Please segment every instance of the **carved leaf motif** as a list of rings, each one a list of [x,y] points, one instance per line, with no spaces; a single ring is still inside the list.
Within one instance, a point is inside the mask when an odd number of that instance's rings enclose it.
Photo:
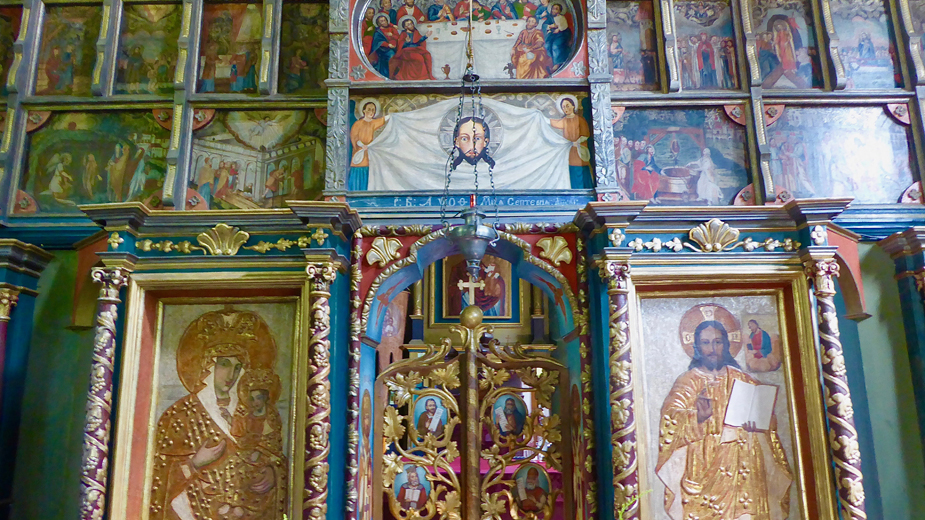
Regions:
[[[413,371],[406,374],[397,374],[394,379],[385,381],[387,385],[395,394],[396,402],[397,406],[403,406],[410,399],[411,391],[424,380],[419,373]]]
[[[689,238],[697,244],[702,252],[721,252],[731,245],[735,244],[739,236],[739,230],[732,227],[719,219],[715,218],[690,230],[689,234]]]
[[[568,247],[568,243],[563,236],[556,236],[554,237],[546,237],[538,241],[536,245],[543,250],[539,253],[539,257],[548,259],[554,266],[558,266],[562,263],[569,264],[573,257],[572,253]]]
[[[384,267],[393,260],[400,258],[399,251],[401,247],[401,242],[396,238],[377,237],[374,240],[370,249],[366,255],[366,260],[369,265],[378,265],[379,268]]]
[[[461,502],[457,491],[450,491],[445,496],[445,500],[437,502],[436,506],[442,520],[461,520],[460,511]]]
[[[487,500],[482,502],[483,515],[481,516],[481,520],[500,520],[502,516],[508,509],[505,504],[505,501],[501,500],[500,493],[492,493]]]
[[[384,435],[390,443],[399,440],[404,436],[405,428],[402,424],[402,418],[399,414],[396,408],[389,406],[386,411],[384,430]]]
[[[435,385],[441,385],[448,389],[453,389],[459,387],[459,368],[458,363],[454,363],[446,367],[434,370],[429,377],[431,378]]]
[[[383,462],[384,462],[383,469],[383,477],[384,481],[387,485],[391,485],[397,475],[403,471],[402,464],[398,454],[393,452],[384,455]]]
[[[450,463],[454,462],[459,456],[459,452],[455,441],[451,441],[447,446],[444,452],[444,456],[447,462]],[[452,432],[452,429],[448,430]]]
[[[232,256],[237,254],[240,248],[249,238],[249,233],[242,231],[238,227],[233,227],[223,223],[219,223],[215,227],[204,233],[200,233],[197,237],[198,243],[208,251],[211,255],[220,256]]]

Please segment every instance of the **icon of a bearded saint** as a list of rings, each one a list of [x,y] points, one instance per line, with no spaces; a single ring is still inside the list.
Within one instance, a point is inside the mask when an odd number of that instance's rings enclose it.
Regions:
[[[692,360],[687,371],[678,377],[662,405],[659,435],[659,451],[656,473],[666,487],[664,506],[670,518],[677,520],[692,518],[707,518],[719,520],[783,520],[789,515],[789,494],[792,478],[786,456],[776,430],[776,417],[772,416],[769,430],[757,430],[750,424],[734,428],[723,423],[735,379],[755,385],[761,383],[742,371],[730,351],[730,341],[726,329],[720,321],[707,320],[700,323],[695,329]]]
[[[463,162],[476,166],[479,161],[483,161],[490,167],[495,167],[495,161],[489,154],[489,145],[491,141],[491,129],[485,120],[479,117],[469,117],[461,118],[454,129],[454,157],[452,165],[454,169]]]
[[[240,464],[238,438],[232,435],[233,415],[239,404],[238,386],[243,376],[253,369],[273,369],[276,356],[276,345],[265,322],[256,313],[227,309],[203,314],[191,323],[182,336],[176,355],[177,370],[181,382],[189,393],[168,407],[161,416],[157,425],[151,488],[150,519],[155,520],[196,520],[206,518],[221,518],[232,515],[242,519],[248,513],[236,492],[243,483],[226,481],[226,476]],[[259,518],[282,518],[282,510]],[[263,485],[249,491],[271,491]]]

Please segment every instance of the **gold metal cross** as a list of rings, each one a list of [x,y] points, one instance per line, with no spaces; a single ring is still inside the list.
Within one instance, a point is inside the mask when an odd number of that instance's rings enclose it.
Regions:
[[[462,281],[463,280],[458,281],[457,285],[461,292],[462,291],[468,289],[469,301],[469,305],[475,305],[475,288],[484,289],[485,285],[484,280],[480,280],[476,282],[470,274],[470,281],[466,282]]]

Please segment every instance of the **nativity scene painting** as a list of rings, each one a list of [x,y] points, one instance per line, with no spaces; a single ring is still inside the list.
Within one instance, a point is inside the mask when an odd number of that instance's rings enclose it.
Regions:
[[[732,203],[737,193],[749,183],[745,145],[745,128],[729,118],[724,109],[716,108],[677,110],[645,109],[623,109],[615,107],[616,116],[613,127],[617,175],[619,183],[619,193],[623,200],[646,200],[655,205],[727,205]],[[733,106],[732,110],[742,110],[741,106]]]
[[[96,45],[101,24],[101,6],[51,6],[46,9],[41,38],[35,87],[36,94],[45,95],[64,95],[87,96],[91,94],[92,75],[96,56]]]
[[[722,511],[727,518],[757,517],[775,520],[799,517],[798,490],[786,377],[780,367],[780,348],[765,348],[764,343],[780,335],[776,296],[746,296],[695,298],[667,298],[645,297],[640,300],[643,377],[645,443],[658,449],[646,450],[648,465],[654,477],[649,481],[652,491],[646,498],[652,519],[680,520],[715,517],[714,511]],[[745,468],[750,471],[727,471],[731,467]],[[767,362],[772,355],[777,364]]]
[[[778,199],[785,202],[791,198],[828,197],[853,197],[856,204],[888,203],[898,202],[903,193],[913,182],[910,143],[911,136],[907,128],[896,121],[881,107],[859,107],[845,108],[823,107],[786,107],[780,118],[766,129],[771,152],[770,169],[778,193]]]
[[[0,68],[0,95],[4,96],[8,95],[7,85],[10,69],[13,63],[14,57],[14,49],[13,45],[19,34],[22,15],[22,7],[0,7]]]
[[[659,86],[657,47],[653,6],[651,1],[612,1],[607,3],[607,21],[608,55],[613,75],[612,89],[621,91],[658,90]]]
[[[192,147],[193,151],[186,203],[188,209],[249,209],[283,207],[286,199],[319,200],[323,184],[326,127],[316,111],[325,114],[320,110],[312,111],[217,111],[210,122],[194,133]]]
[[[259,66],[263,25],[260,5],[247,3],[225,4],[203,3],[198,93],[239,93],[256,92],[258,86],[257,71]]]
[[[149,518],[153,520],[184,518],[232,518],[246,520],[283,520],[288,510],[288,466],[290,406],[289,402],[294,308],[284,303],[246,305],[202,312],[217,305],[166,305],[162,327],[164,339],[158,365],[158,386],[155,390],[156,428],[151,462]]]
[[[115,92],[119,94],[168,94],[172,92],[177,56],[177,42],[179,37],[181,18],[180,4],[150,4],[148,5],[126,5],[123,15],[116,70]]]
[[[818,88],[823,86],[823,78],[814,33],[811,7],[808,2],[795,2],[784,0],[762,0],[753,7],[753,18],[757,30],[756,43],[763,88],[789,88],[793,89]]]
[[[279,82],[278,93],[288,94],[318,93],[325,89],[324,80],[328,77],[329,49],[329,41],[327,36],[329,11],[327,3],[284,3],[282,7],[282,21],[280,43]]]
[[[28,157],[27,168],[22,177],[13,210],[16,215],[37,214],[79,213],[79,204],[133,201],[145,202],[150,207],[161,207],[160,195],[163,186],[170,132],[159,124],[151,112],[126,112],[51,113],[44,125],[28,135]]]
[[[677,29],[677,42],[681,72],[682,88],[698,90],[734,90],[739,88],[739,71],[737,66],[735,37],[730,3],[724,0],[702,1],[679,0],[674,2],[675,22]]]
[[[356,4],[353,16],[353,45],[364,66],[372,74],[359,73],[354,79],[413,81],[461,79],[466,67],[466,42],[471,29],[475,67],[482,78],[507,79],[539,79],[552,77],[568,66],[580,44],[582,33],[578,3],[566,0],[395,0],[366,0]]]
[[[883,1],[855,2],[848,0],[830,0],[834,25],[839,37],[839,54],[843,63],[847,77],[846,89],[856,89],[903,87],[899,62],[889,25],[889,13]]]
[[[351,100],[350,123],[350,167],[347,184],[350,191],[396,191],[443,190],[445,183],[444,170],[449,164],[452,171],[449,189],[461,189],[470,185],[478,172],[486,181],[490,169],[496,189],[585,189],[591,187],[590,101],[584,94],[536,94],[524,96],[496,95],[483,97],[483,114],[475,115],[464,112],[457,126],[456,121],[458,100],[439,96],[363,98]]]

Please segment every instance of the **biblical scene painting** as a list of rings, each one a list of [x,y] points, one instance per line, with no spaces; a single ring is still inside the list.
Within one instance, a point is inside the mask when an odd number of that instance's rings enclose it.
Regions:
[[[156,429],[151,450],[149,518],[153,520],[184,518],[224,518],[282,520],[289,510],[288,493],[289,424],[292,416],[290,393],[293,359],[295,304],[282,302],[223,305],[168,304],[164,306],[155,396]]]
[[[443,292],[442,305],[443,313],[438,315],[445,319],[459,318],[462,310],[471,305],[475,305],[482,309],[485,319],[498,318],[507,319],[512,317],[512,309],[517,306],[512,303],[519,290],[519,283],[513,278],[511,262],[486,254],[481,263],[479,277],[474,283],[478,285],[471,290],[467,285],[471,283],[465,260],[461,255],[454,255],[443,260],[438,279]]]
[[[315,111],[288,110],[284,111],[216,111],[211,121],[193,133],[191,169],[186,203],[188,209],[248,209],[282,207],[286,199],[315,200],[319,198],[323,187],[324,155],[326,128],[322,119],[324,112],[319,109]]]
[[[580,44],[582,33],[578,3],[566,0],[458,0],[367,0],[358,3],[354,12],[354,46],[375,78],[408,81],[461,79],[465,72],[467,38],[471,27],[476,69],[482,78],[503,79],[534,79],[549,78],[567,66]],[[357,79],[363,79],[365,75],[361,69]]]
[[[881,88],[902,87],[902,81],[899,62],[890,28],[889,14],[883,1],[858,2],[850,0],[831,0],[831,6],[835,28],[839,38],[839,53],[847,75],[847,88]]]
[[[457,126],[458,99],[439,95],[357,98],[350,101],[350,168],[346,185],[350,191],[398,191],[443,190],[446,182],[445,170],[452,169],[449,189],[471,189],[476,173],[482,183],[489,182],[489,170],[497,189],[591,189],[590,101],[586,94],[498,94],[482,96],[483,111],[479,115],[465,111]]]
[[[28,157],[27,168],[22,177],[13,210],[16,214],[57,213],[79,213],[78,204],[141,201],[154,208],[161,205],[160,195],[163,186],[170,132],[159,124],[151,112],[134,111],[129,112],[45,113],[29,113],[30,121],[41,114],[48,118],[44,125],[28,135]]]
[[[609,1],[607,5],[607,18],[608,54],[613,75],[612,86],[614,90],[630,91],[643,90],[657,90],[659,87],[657,47],[653,6],[651,1]]]
[[[647,200],[656,205],[730,205],[737,193],[749,183],[745,145],[746,136],[744,127],[730,119],[727,110],[735,117],[741,117],[743,108],[737,105],[732,107],[679,110],[641,109],[625,109],[614,107],[615,119],[613,127],[617,174],[622,200]]]
[[[260,4],[245,3],[223,4],[203,3],[201,47],[199,60],[198,93],[237,93],[256,92],[258,85],[257,72],[259,65],[263,24]]]
[[[752,12],[755,27],[758,58],[763,88],[818,88],[823,86],[823,78],[813,26],[811,6],[808,2],[785,0],[762,0],[753,5]]]
[[[123,15],[116,70],[115,92],[119,94],[168,94],[172,92],[177,56],[177,49],[181,20],[181,4],[153,4],[151,5],[126,5]]]
[[[319,93],[325,89],[324,81],[328,75],[329,53],[328,22],[328,3],[284,3],[282,7],[282,21],[280,43],[280,63],[278,92],[284,94]]]
[[[101,24],[101,6],[51,6],[46,8],[39,53],[35,90],[36,94],[53,95],[74,95],[87,96],[91,94],[92,74],[95,62],[97,40]]]
[[[923,21],[925,21],[925,0],[912,0],[908,2],[911,15],[912,29],[914,33],[919,35],[920,47],[920,57],[925,58],[925,34],[923,34]]]
[[[19,34],[22,15],[22,7],[0,7],[0,68],[0,83],[0,95],[4,96],[8,95],[7,84],[9,74],[14,58],[14,50],[13,45]]]
[[[701,1],[679,0],[674,3],[678,50],[682,76],[682,88],[701,90],[739,89],[739,73],[736,60],[735,38],[730,3],[724,0]]]
[[[778,198],[785,200],[790,198],[853,197],[856,203],[896,203],[913,181],[910,159],[910,130],[891,118],[882,107],[829,108],[825,107],[786,107],[781,117],[766,130],[771,152],[771,173],[776,189],[783,192]]]
[[[785,375],[781,367],[784,349],[781,345],[781,326],[776,296],[751,296],[700,298],[641,298],[641,333],[638,346],[642,352],[642,385],[645,404],[636,408],[645,411],[646,462],[650,477],[644,487],[652,490],[646,499],[653,519],[674,520],[715,517],[718,510],[723,518],[765,518],[771,520],[799,517],[798,495],[791,416]]]

